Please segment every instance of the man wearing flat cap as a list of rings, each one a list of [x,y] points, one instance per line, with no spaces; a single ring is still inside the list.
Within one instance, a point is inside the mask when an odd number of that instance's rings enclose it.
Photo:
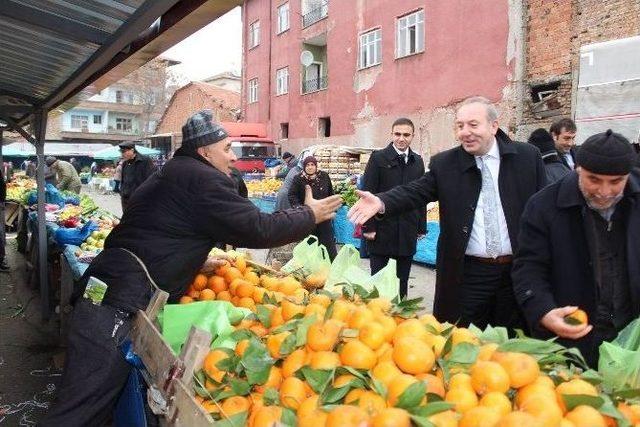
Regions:
[[[182,145],[160,171],[152,175],[132,194],[121,221],[107,237],[103,250],[90,265],[74,295],[74,308],[70,329],[64,370],[56,401],[40,426],[102,426],[107,423],[131,370],[118,347],[128,337],[135,312],[146,307],[157,288],[169,292],[169,303],[177,302],[200,271],[210,273],[220,266],[220,261],[207,256],[216,242],[251,248],[267,248],[301,240],[313,230],[316,224],[332,219],[342,203],[340,195],[314,201],[308,188],[304,206],[271,214],[263,213],[247,199],[239,195],[230,174],[232,165],[236,158],[225,130],[213,121],[211,110],[203,110],[190,117],[182,129],[183,136]],[[100,305],[96,305],[81,296],[90,277],[101,280],[109,286]]]
[[[634,168],[635,155],[628,140],[621,135],[608,130],[588,138],[577,152],[577,169],[532,197],[529,201],[522,216],[518,251],[515,258],[512,276],[515,295],[535,336],[542,338],[558,336],[562,344],[580,349],[591,367],[597,367],[599,345],[616,337],[617,333],[640,314],[640,170]],[[570,325],[563,318],[579,308],[587,313],[590,324]]]
[[[157,169],[152,159],[147,156],[138,153],[133,142],[126,141],[119,144],[122,160],[122,165],[120,187],[120,193],[123,213],[128,206],[129,199],[135,190],[150,176],[154,173]]]

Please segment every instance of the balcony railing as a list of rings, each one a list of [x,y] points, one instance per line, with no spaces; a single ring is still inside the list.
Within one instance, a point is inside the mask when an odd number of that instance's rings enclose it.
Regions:
[[[326,0],[321,3],[321,5],[303,15],[302,19],[302,23],[303,29],[315,23],[328,16],[328,0]]]
[[[327,76],[316,79],[308,80],[302,80],[302,93],[305,94],[312,92],[318,91],[327,88],[328,84],[328,80]]]

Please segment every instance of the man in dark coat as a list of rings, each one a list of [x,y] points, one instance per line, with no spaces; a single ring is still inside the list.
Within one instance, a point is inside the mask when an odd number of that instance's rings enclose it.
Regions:
[[[545,339],[557,335],[563,345],[578,347],[592,367],[597,367],[598,347],[602,341],[614,339],[618,331],[640,315],[640,170],[632,168],[635,158],[627,140],[621,135],[608,131],[588,138],[577,153],[578,169],[532,197],[523,213],[519,238],[520,245],[514,265],[513,276],[515,294],[534,335]],[[565,322],[564,317],[574,312],[578,307],[588,314],[590,324],[572,325]]]
[[[329,175],[325,172],[318,169],[316,157],[308,156],[303,161],[303,171],[294,177],[289,192],[289,201],[292,207],[300,206],[304,204],[305,196],[305,189],[308,185],[311,188],[314,199],[320,200],[334,195],[332,184]],[[313,233],[317,237],[320,244],[324,245],[331,261],[336,257],[337,253],[332,221],[328,220],[317,225]]]
[[[527,142],[537,147],[540,151],[545,167],[547,178],[549,184],[556,182],[571,171],[571,169],[559,159],[558,153],[554,145],[554,141],[550,133],[546,129],[540,128],[532,132]]]
[[[120,191],[123,214],[127,208],[129,200],[136,189],[150,176],[154,173],[157,169],[152,159],[137,152],[133,142],[122,142],[119,146],[123,161],[122,165]]]
[[[145,309],[156,287],[169,293],[169,302],[177,302],[203,265],[210,271],[217,265],[206,258],[215,242],[222,241],[242,247],[265,248],[298,240],[309,234],[316,224],[332,218],[341,204],[340,196],[317,201],[307,197],[305,206],[272,214],[264,214],[248,200],[239,195],[230,176],[230,166],[236,159],[225,130],[212,121],[212,111],[206,110],[193,115],[183,127],[183,145],[163,168],[143,183],[133,195],[119,225],[115,227],[106,240],[104,249],[89,266],[82,280],[85,285],[91,276],[109,285],[100,306],[77,296],[71,321],[65,366],[56,402],[40,426],[102,426],[106,424],[131,369],[121,354],[120,345],[127,338],[136,310]]]
[[[396,216],[386,217],[379,220],[369,220],[363,227],[363,236],[367,241],[367,246],[370,257],[371,274],[375,274],[386,266],[390,258],[396,260],[396,274],[400,281],[400,297],[407,297],[408,281],[413,257],[416,251],[416,240],[426,235],[426,206],[406,212]],[[384,192],[401,185],[406,184],[421,177],[425,173],[424,164],[421,156],[411,150],[410,145],[414,135],[414,126],[410,119],[400,118],[393,123],[391,133],[392,141],[385,149],[373,152],[367,164],[362,180],[362,189],[374,193]]]
[[[506,326],[512,328],[525,326],[514,297],[510,278],[512,253],[516,250],[520,216],[528,199],[546,185],[546,175],[539,151],[529,144],[515,143],[499,128],[496,108],[484,97],[473,97],[462,102],[456,113],[455,130],[459,146],[435,155],[431,160],[428,172],[419,179],[376,196],[368,192],[359,192],[360,199],[349,212],[349,218],[357,224],[362,224],[375,215],[395,215],[424,206],[430,201],[439,201],[441,222],[436,264],[436,288],[433,312],[439,320],[466,325],[472,323],[482,328],[488,324]]]
[[[576,166],[576,153],[575,138],[577,130],[575,122],[568,118],[562,118],[553,122],[549,131],[554,141],[559,157],[563,164],[572,170],[574,170]]]

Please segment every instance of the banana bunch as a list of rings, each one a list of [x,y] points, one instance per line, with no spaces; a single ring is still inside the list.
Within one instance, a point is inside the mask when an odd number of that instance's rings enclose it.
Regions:
[[[62,211],[58,216],[59,221],[64,221],[70,218],[79,216],[82,212],[82,208],[78,206],[70,205],[66,205],[64,209]]]

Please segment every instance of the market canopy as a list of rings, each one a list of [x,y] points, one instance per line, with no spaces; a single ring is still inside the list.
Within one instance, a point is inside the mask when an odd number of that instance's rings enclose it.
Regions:
[[[91,155],[94,159],[105,160],[115,160],[120,158],[121,154],[118,146],[111,146],[111,147],[95,152]],[[149,156],[160,155],[162,151],[142,146],[136,145],[135,149],[138,153]]]
[[[46,142],[44,150],[44,155],[61,156],[86,156],[93,157],[94,154],[113,148],[112,144],[102,143],[75,143],[53,142]],[[16,142],[3,147],[2,154],[6,157],[29,157],[36,156],[36,148],[31,144],[27,142]]]

